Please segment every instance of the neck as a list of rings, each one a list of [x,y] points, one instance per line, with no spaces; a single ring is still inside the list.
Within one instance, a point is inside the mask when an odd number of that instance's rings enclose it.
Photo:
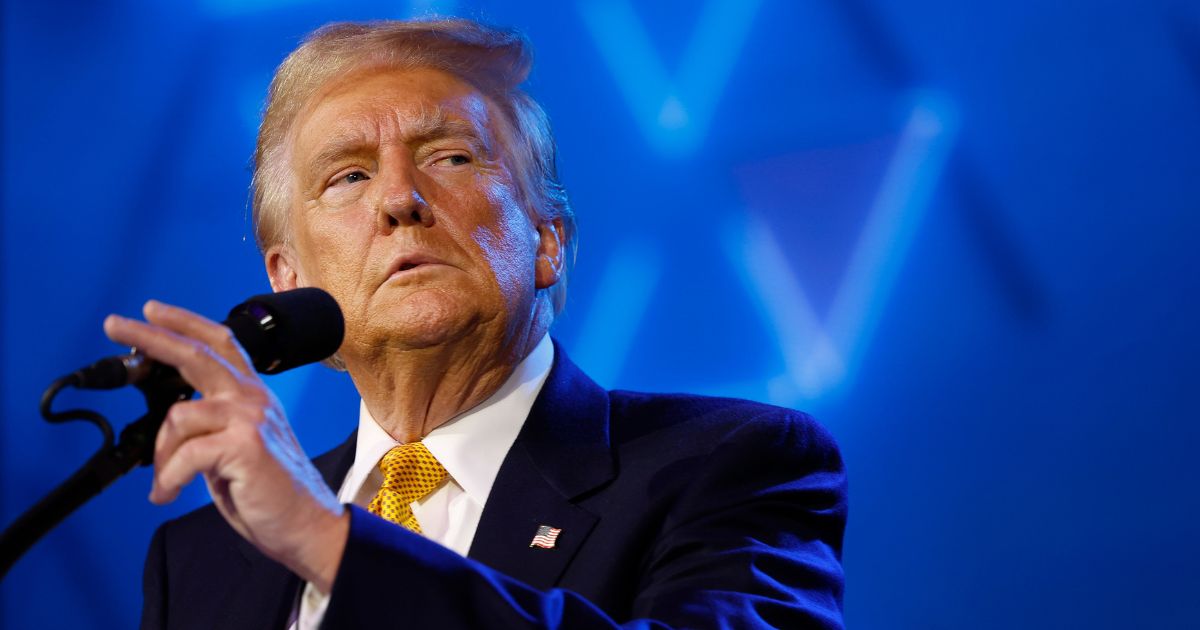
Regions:
[[[416,349],[392,349],[367,357],[345,357],[347,369],[373,418],[393,438],[402,443],[420,440],[438,427],[485,401],[505,383],[520,362],[526,358],[546,333],[547,327],[539,324],[536,319],[527,329],[490,344],[470,336],[446,344]]]

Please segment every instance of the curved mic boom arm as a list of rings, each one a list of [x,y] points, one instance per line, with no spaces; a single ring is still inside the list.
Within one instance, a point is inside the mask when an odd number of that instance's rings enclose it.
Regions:
[[[22,515],[0,534],[0,581],[18,559],[44,535],[78,508],[137,465],[152,465],[156,436],[172,404],[191,398],[195,392],[173,367],[151,361],[136,353],[108,358],[54,381],[43,395],[40,408],[43,417],[52,424],[78,420],[92,423],[103,433],[103,445],[82,467]],[[252,359],[257,371],[272,374],[328,357],[341,346],[345,324],[335,299],[320,289],[304,288],[286,292],[256,296],[235,307],[225,321]],[[96,411],[77,409],[59,412],[51,411],[52,400],[65,388],[109,389],[132,383],[145,396],[147,413],[123,428],[116,444],[111,424]]]

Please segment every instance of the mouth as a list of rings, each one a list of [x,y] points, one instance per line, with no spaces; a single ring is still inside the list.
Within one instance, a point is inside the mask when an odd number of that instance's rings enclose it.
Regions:
[[[389,280],[421,268],[429,267],[444,264],[441,260],[431,255],[424,253],[411,253],[399,257],[389,266],[387,278]]]

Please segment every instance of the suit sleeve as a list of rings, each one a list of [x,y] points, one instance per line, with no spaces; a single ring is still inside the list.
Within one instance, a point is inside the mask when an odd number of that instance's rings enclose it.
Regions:
[[[841,458],[830,436],[806,415],[779,411],[770,421],[750,421],[729,433],[707,456],[699,473],[675,501],[642,570],[628,575],[638,585],[630,619],[614,619],[578,594],[564,589],[538,590],[351,506],[351,532],[322,627],[563,628],[695,628],[764,627],[840,629],[843,576],[839,558],[846,515],[846,486]]]

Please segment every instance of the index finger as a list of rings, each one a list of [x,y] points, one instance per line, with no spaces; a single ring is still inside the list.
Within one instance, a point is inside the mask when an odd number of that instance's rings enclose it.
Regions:
[[[209,347],[231,365],[247,376],[255,373],[252,363],[232,332],[229,328],[191,311],[151,299],[143,306],[143,312],[149,322],[185,337],[197,339]]]
[[[161,327],[116,315],[109,315],[104,322],[104,330],[108,337],[118,343],[135,347],[148,357],[175,367],[183,378],[205,396],[211,396],[219,392],[235,390],[240,384],[238,371],[209,347],[198,340],[184,336]]]

